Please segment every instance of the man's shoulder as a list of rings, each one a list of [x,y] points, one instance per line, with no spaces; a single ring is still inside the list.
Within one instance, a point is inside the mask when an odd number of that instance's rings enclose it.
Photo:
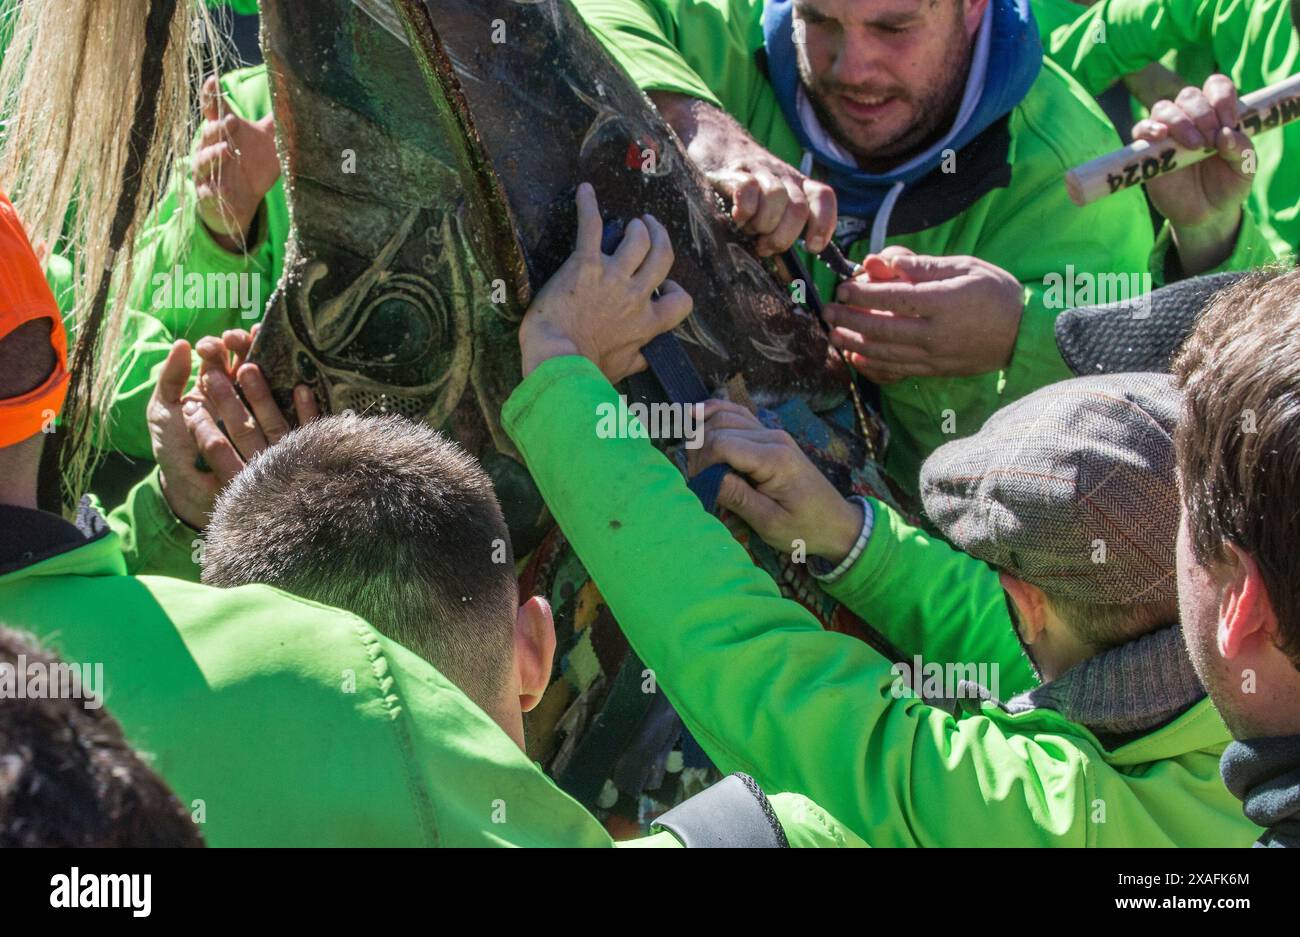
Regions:
[[[1023,160],[1042,159],[1066,170],[1119,147],[1121,142],[1115,129],[1094,99],[1072,78],[1054,62],[1044,58],[1043,67],[1029,92],[1013,111],[1012,125],[1018,163]]]
[[[200,659],[209,648],[238,647],[245,660],[264,668],[266,654],[273,654],[276,668],[319,670],[327,672],[334,683],[341,668],[368,664],[376,654],[382,654],[392,644],[357,615],[260,584],[225,589],[159,576],[139,576],[135,580],[147,590],[183,640]]]

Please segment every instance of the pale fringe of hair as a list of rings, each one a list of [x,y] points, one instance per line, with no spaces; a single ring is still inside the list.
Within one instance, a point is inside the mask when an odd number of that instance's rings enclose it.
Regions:
[[[0,113],[6,115],[0,149],[0,181],[36,241],[41,239],[73,260],[76,308],[69,326],[73,343],[70,365],[72,378],[59,432],[70,434],[62,443],[61,479],[65,504],[75,504],[88,483],[98,449],[108,430],[108,414],[118,377],[121,336],[135,242],[163,190],[169,170],[187,153],[198,113],[195,104],[204,66],[220,65],[218,37],[204,0],[178,0],[157,93],[157,117],[150,146],[143,160],[136,209],[117,256],[110,250],[110,233],[122,188],[146,42],[145,27],[152,0],[23,0],[15,11],[12,0],[4,0],[4,16],[12,21],[13,37],[0,70]],[[113,277],[101,323],[90,322],[95,297],[105,276]]]

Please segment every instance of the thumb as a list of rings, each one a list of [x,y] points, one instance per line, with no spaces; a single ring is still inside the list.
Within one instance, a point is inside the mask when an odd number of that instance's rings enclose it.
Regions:
[[[179,340],[174,343],[163,364],[157,385],[157,390],[160,400],[168,404],[178,404],[191,375],[191,351],[189,343],[184,340]]]

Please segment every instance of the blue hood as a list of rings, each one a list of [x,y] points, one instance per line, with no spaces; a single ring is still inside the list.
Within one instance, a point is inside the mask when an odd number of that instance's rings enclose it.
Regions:
[[[1014,108],[1023,99],[1035,81],[1042,64],[1042,46],[1028,0],[990,0],[990,12],[983,21],[991,26],[986,69],[979,97],[963,123],[928,150],[893,171],[878,175],[865,172],[816,146],[808,136],[798,114],[797,95],[800,83],[796,53],[793,41],[793,0],[766,0],[763,23],[769,78],[785,117],[805,152],[812,152],[816,164],[822,168],[825,181],[836,190],[841,216],[869,218],[876,214],[889,191],[902,182],[905,187],[927,175],[941,164],[944,149],[958,151]]]

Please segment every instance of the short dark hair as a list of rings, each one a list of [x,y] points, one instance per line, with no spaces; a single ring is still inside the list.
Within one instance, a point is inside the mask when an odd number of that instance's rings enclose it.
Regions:
[[[84,698],[51,697],[0,700],[0,847],[196,847],[204,845],[196,825],[164,781],[131,749],[115,719],[104,708],[86,708]],[[22,680],[33,663],[48,669],[60,665],[59,659],[41,649],[31,637],[0,626],[0,662]]]
[[[518,595],[508,531],[490,479],[472,455],[430,428],[398,416],[344,415],[324,417],[298,428],[250,462],[221,495],[214,510],[202,562],[203,582],[224,587],[260,583],[355,613],[386,635],[426,658],[484,708],[499,698],[513,647],[513,624]]]
[[[1184,391],[1184,413],[1175,436],[1181,493],[1194,555],[1203,565],[1225,559],[1224,542],[1233,543],[1255,558],[1279,621],[1280,649],[1300,667],[1300,484],[1300,292],[1300,270],[1271,269],[1252,272],[1214,296],[1174,364],[1175,377]]]

